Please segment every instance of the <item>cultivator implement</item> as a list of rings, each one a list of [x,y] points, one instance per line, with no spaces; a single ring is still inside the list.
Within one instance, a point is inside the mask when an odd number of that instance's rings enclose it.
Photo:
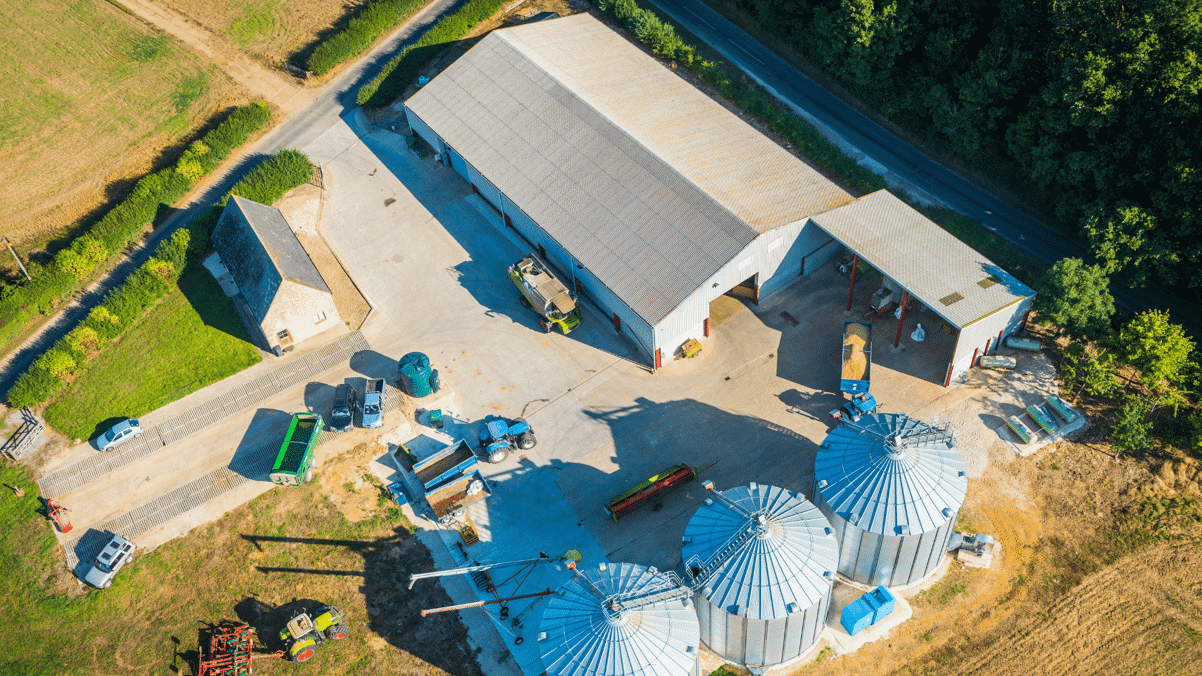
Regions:
[[[283,656],[283,651],[267,654],[253,654],[253,629],[248,625],[220,626],[210,631],[208,650],[204,648],[203,637],[201,643],[201,652],[198,676],[249,676],[252,672],[253,660],[275,658]]]

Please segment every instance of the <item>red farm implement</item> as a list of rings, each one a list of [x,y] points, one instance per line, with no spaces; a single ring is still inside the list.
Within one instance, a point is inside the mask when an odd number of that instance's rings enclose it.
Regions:
[[[649,501],[659,497],[671,489],[680,485],[689,480],[697,481],[697,471],[687,464],[681,464],[670,468],[644,481],[613,498],[605,507],[607,511],[616,523],[626,513]]]
[[[216,627],[208,631],[209,644],[206,650],[202,635],[198,676],[249,676],[252,672],[252,662],[257,659],[277,658],[283,655],[283,651],[267,654],[253,654],[253,629],[246,625],[237,624]]]

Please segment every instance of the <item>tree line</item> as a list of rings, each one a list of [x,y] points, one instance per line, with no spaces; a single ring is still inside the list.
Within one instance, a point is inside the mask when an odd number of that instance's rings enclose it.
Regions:
[[[1029,182],[1040,189],[1058,219],[1077,226],[1107,274],[1123,272],[1135,284],[1152,281],[1184,288],[1202,287],[1202,118],[1199,114],[1202,78],[1202,0],[734,0],[771,32],[788,40],[831,76],[882,113],[912,128],[926,128],[969,161],[1000,157],[1015,164]]]

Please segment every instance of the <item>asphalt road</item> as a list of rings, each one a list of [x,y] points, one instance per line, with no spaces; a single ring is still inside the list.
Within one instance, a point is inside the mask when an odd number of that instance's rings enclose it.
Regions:
[[[1076,243],[1065,239],[1051,228],[1008,204],[931,159],[824,89],[793,66],[698,0],[650,0],[658,8],[789,104],[815,118],[845,141],[898,177],[934,197],[956,212],[978,220],[988,229],[1047,263],[1066,257],[1092,258],[1091,254]],[[1202,336],[1202,320],[1186,300],[1166,294],[1154,288],[1130,289],[1117,280],[1111,284],[1111,292],[1117,303],[1135,312],[1153,308],[1168,309],[1174,321],[1182,324],[1197,336]]]

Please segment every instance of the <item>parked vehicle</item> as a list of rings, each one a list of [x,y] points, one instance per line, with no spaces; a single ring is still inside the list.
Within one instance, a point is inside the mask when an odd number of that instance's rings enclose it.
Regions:
[[[380,428],[383,424],[383,415],[386,398],[386,388],[384,379],[370,379],[366,382],[362,411],[362,426],[369,429]]]
[[[874,396],[870,393],[859,393],[853,395],[850,401],[845,402],[841,408],[830,411],[829,416],[836,421],[846,419],[856,423],[865,415],[874,414],[877,410],[878,404]]]
[[[867,392],[870,386],[873,324],[865,322],[844,322],[841,370],[840,391],[851,393]]]
[[[353,426],[353,413],[359,406],[356,390],[348,384],[341,384],[336,387],[329,429],[336,432],[342,432],[350,430]]]
[[[507,271],[510,279],[520,291],[522,305],[535,311],[540,316],[539,323],[544,332],[550,332],[557,326],[565,335],[581,323],[581,310],[574,295],[563,283],[553,276],[549,270],[537,256],[531,254],[509,267]]]
[[[484,430],[479,433],[480,448],[491,463],[498,463],[504,461],[512,449],[528,450],[534,447],[537,443],[533,432],[528,423],[522,419],[511,424],[502,419],[495,419],[487,422]]]
[[[115,425],[97,439],[97,445],[100,451],[109,451],[133,439],[141,436],[142,430],[139,420],[135,418],[130,418]]]
[[[312,470],[313,450],[318,444],[324,424],[321,415],[314,413],[302,412],[294,414],[270,475],[270,479],[274,484],[293,485],[301,485],[311,480]]]
[[[85,582],[90,585],[99,589],[109,588],[115,576],[125,564],[129,562],[136,547],[133,543],[117,535],[113,535],[109,541],[99,553],[93,566],[85,577]]]
[[[311,618],[308,613],[302,613],[292,618],[280,632],[280,638],[286,647],[286,655],[289,660],[300,663],[307,662],[315,655],[317,647],[329,640],[340,640],[349,636],[349,629],[340,610],[333,606],[323,606],[316,611],[315,616]]]

